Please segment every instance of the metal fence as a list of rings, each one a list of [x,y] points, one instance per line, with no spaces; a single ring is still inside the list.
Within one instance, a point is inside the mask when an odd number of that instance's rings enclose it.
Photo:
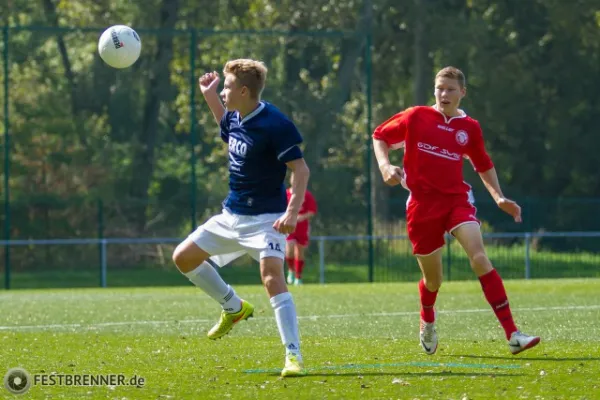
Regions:
[[[377,97],[372,69],[372,36],[366,32],[236,31],[138,29],[145,49],[134,67],[119,71],[107,67],[97,55],[96,42],[103,29],[35,26],[3,27],[1,44],[3,105],[0,109],[2,143],[0,221],[5,245],[0,246],[0,267],[4,287],[79,286],[181,283],[181,278],[172,272],[171,251],[174,238],[184,236],[210,215],[220,211],[220,203],[227,193],[226,149],[218,138],[216,125],[196,90],[197,78],[205,71],[221,69],[227,59],[250,56],[265,61],[271,70],[264,96],[290,115],[305,137],[305,155],[312,171],[310,185],[320,207],[312,227],[319,240],[312,242],[306,281],[319,282],[321,265],[325,282],[411,280],[417,272],[403,226],[405,191],[383,185],[371,158],[370,137],[374,123],[372,97]],[[523,206],[525,223],[518,226],[483,200],[490,197],[476,192],[480,217],[489,233],[486,240],[493,262],[511,276],[520,277],[528,264],[531,278],[594,273],[586,261],[558,261],[591,259],[600,248],[595,237],[580,236],[551,237],[543,232],[596,231],[600,230],[600,199],[545,199],[515,196]],[[448,278],[461,279],[471,276],[461,250],[450,239],[445,260]],[[223,272],[243,282],[258,282],[254,270],[236,266]],[[526,265],[521,254],[532,253]],[[476,175],[466,178],[475,183]]]
[[[3,269],[4,288],[141,286],[182,285],[187,282],[176,270],[170,259],[172,250],[181,238],[105,238],[93,239],[18,240],[0,241],[2,248],[12,247],[14,251],[43,253],[53,247],[68,247],[74,256],[72,262],[79,267],[67,267],[51,264],[29,269]],[[386,282],[418,280],[420,273],[415,259],[410,252],[410,244],[406,235],[390,236],[314,236],[309,248],[304,282],[311,283]],[[587,251],[574,245],[567,251],[552,250],[558,244],[597,242],[600,237],[600,232],[529,232],[525,233],[493,233],[483,234],[487,252],[493,264],[506,279],[526,279],[580,277],[600,277],[600,253]],[[455,240],[448,236],[444,256],[444,271],[446,280],[458,280],[475,279],[463,250]],[[250,284],[261,283],[255,262],[248,257],[243,257],[220,271],[229,282],[239,284]],[[137,253],[145,256],[135,265],[122,264],[122,252],[137,246]],[[369,265],[368,242],[373,242],[375,248],[373,265]],[[91,255],[97,262],[90,263],[90,257],[77,258],[78,254]]]

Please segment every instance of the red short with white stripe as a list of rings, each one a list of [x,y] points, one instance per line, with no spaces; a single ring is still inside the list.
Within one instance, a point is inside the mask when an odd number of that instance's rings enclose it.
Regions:
[[[309,246],[310,233],[310,229],[308,224],[299,223],[295,231],[288,236],[286,240],[290,242],[295,242],[299,245],[305,247]]]
[[[413,248],[413,254],[423,256],[431,254],[443,247],[445,243],[444,236],[446,232],[451,233],[453,230],[466,223],[480,223],[476,216],[476,209],[465,194],[457,196],[441,196],[433,198],[416,200],[414,198],[410,198],[407,204],[407,210],[406,215],[408,235]]]

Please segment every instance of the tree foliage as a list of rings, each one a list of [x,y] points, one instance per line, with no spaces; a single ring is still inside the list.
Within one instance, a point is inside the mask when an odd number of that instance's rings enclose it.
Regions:
[[[437,68],[453,64],[466,71],[469,91],[463,107],[482,123],[489,150],[497,166],[506,192],[519,198],[600,197],[595,127],[600,111],[596,87],[600,77],[600,7],[597,0],[502,0],[393,1],[273,0],[151,0],[144,2],[63,0],[13,1],[1,6],[8,30],[11,221],[12,237],[37,237],[182,235],[216,210],[227,193],[225,148],[218,138],[218,131],[194,81],[204,71],[220,70],[227,59],[252,56],[266,61],[270,69],[265,97],[291,116],[304,134],[306,158],[312,170],[311,187],[319,200],[321,212],[316,231],[323,234],[366,234],[367,202],[373,199],[377,221],[402,216],[401,192],[382,187],[377,171],[367,176],[370,105],[375,125],[408,105],[432,103],[432,79]],[[131,69],[119,71],[107,67],[97,56],[96,43],[102,28],[118,23],[136,27],[143,40],[143,55]],[[597,221],[586,217],[582,209],[540,216],[532,228],[597,229]],[[476,176],[467,170],[468,179],[475,182]],[[373,102],[368,104],[369,81]],[[375,194],[368,199],[369,185]]]

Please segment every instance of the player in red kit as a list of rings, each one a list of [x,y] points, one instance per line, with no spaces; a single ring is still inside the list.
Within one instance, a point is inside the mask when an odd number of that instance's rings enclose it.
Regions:
[[[307,188],[299,214],[295,231],[287,236],[286,249],[286,260],[288,268],[287,284],[302,285],[302,274],[305,262],[305,257],[306,249],[309,243],[310,227],[310,220],[317,212],[317,204],[314,197],[311,192]],[[286,193],[289,202],[291,196],[291,188],[287,188]]]
[[[513,217],[516,222],[521,222],[521,209],[517,203],[505,197],[501,190],[494,165],[485,149],[481,128],[478,121],[466,115],[459,107],[460,101],[466,94],[465,77],[461,71],[453,67],[446,67],[438,72],[435,79],[435,106],[420,106],[409,108],[395,115],[376,128],[373,135],[374,150],[382,176],[386,184],[393,186],[400,184],[410,191],[406,214],[408,235],[423,276],[419,284],[421,307],[420,344],[427,354],[435,354],[438,342],[435,327],[435,316],[434,307],[438,291],[442,282],[442,251],[445,231],[451,233],[465,250],[473,270],[479,278],[484,294],[505,332],[510,351],[515,355],[540,343],[540,337],[526,335],[518,330],[514,322],[502,279],[492,265],[485,252],[479,221],[476,217],[476,209],[469,200],[470,186],[463,181],[463,158],[469,159],[499,208]],[[388,155],[389,150],[404,148],[403,168],[391,164]]]

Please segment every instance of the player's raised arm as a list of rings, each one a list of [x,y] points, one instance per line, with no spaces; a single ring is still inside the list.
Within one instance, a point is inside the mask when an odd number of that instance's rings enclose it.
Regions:
[[[219,74],[215,70],[215,72],[206,73],[199,78],[199,86],[202,93],[214,117],[215,121],[219,124],[225,112],[225,108],[222,103],[217,90],[220,80]]]

